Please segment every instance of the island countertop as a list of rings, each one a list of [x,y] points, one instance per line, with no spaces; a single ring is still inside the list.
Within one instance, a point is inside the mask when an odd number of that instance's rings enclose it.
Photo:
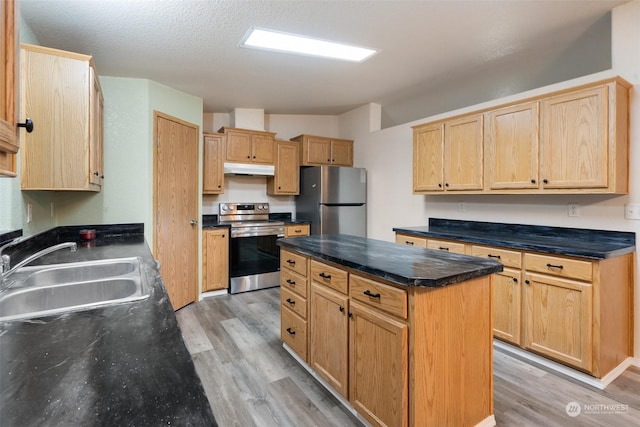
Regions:
[[[183,341],[178,324],[156,265],[142,233],[142,224],[119,226],[96,226],[97,238],[90,242],[81,242],[78,233],[79,227],[59,227],[20,243],[11,254],[17,261],[26,254],[63,241],[77,241],[78,252],[58,251],[37,260],[33,264],[70,262],[135,256],[140,258],[143,273],[151,289],[151,295],[144,300],[39,318],[0,322],[0,426],[53,425],[107,425],[120,426],[175,425],[217,425],[194,365]]]
[[[344,266],[403,286],[426,287],[441,287],[458,283],[502,271],[503,267],[501,263],[488,259],[402,245],[396,243],[343,234],[317,235],[279,239],[277,243],[280,247]]]

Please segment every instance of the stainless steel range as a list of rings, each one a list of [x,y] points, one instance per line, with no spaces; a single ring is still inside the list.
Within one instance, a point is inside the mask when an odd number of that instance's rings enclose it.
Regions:
[[[219,219],[221,224],[230,224],[230,287],[229,291],[231,294],[279,286],[280,276],[280,253],[276,242],[279,237],[284,237],[284,221],[269,221],[269,204],[265,202],[258,203],[220,203],[219,208]]]

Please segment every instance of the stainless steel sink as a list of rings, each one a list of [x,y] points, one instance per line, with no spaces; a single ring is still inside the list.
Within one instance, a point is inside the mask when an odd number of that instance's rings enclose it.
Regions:
[[[150,294],[140,267],[140,261],[137,257],[38,266],[24,267],[18,270],[9,279],[14,282],[9,289],[0,293],[0,321],[40,317],[72,311],[86,310],[106,305],[135,301],[147,298]]]

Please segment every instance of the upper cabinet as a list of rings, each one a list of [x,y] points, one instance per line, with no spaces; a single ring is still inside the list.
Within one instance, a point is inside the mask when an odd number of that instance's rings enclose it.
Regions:
[[[225,134],[225,161],[237,163],[250,163],[274,165],[275,147],[274,138],[276,133],[234,128],[226,128],[224,127],[219,130]]]
[[[337,166],[353,166],[353,141],[344,139],[332,138],[302,134],[290,140],[301,143],[300,160],[300,166],[306,166],[330,165]]]
[[[482,131],[483,118],[481,114],[475,114],[435,123],[414,127],[414,192],[433,192],[470,190],[482,190]]]
[[[203,133],[204,146],[203,165],[203,194],[220,194],[224,193],[224,174],[223,170],[224,154],[224,135],[217,133]]]
[[[491,194],[528,193],[548,194],[557,193],[573,194],[602,193],[627,194],[628,188],[628,92],[630,84],[618,77],[560,91],[448,120],[428,123],[414,127],[414,193],[437,194],[453,190],[459,193],[487,193]],[[484,118],[480,133],[471,124],[471,118]],[[463,126],[457,132],[451,123]],[[458,183],[452,177],[458,176]],[[478,180],[478,172],[483,179]]]
[[[2,25],[0,32],[0,55],[3,59],[0,69],[0,175],[16,177],[16,154],[19,148],[19,142],[16,124],[17,120],[16,116],[18,85],[17,70],[18,62],[17,57],[18,47],[17,42],[18,38],[17,17],[16,10],[17,4],[12,0],[4,0],[0,6],[0,21]]]
[[[104,177],[103,162],[103,98],[96,69],[91,56],[31,45],[22,44],[21,55],[21,115],[33,119],[35,130],[25,135],[22,147],[22,190],[55,190],[100,191]]]
[[[267,194],[274,195],[299,195],[299,143],[290,141],[276,140],[276,156],[275,173],[273,177],[267,177]]]

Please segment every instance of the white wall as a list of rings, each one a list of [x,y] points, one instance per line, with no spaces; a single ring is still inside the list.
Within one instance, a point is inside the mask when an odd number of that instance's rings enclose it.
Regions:
[[[624,205],[630,201],[640,203],[640,172],[636,166],[640,164],[640,51],[640,0],[613,9],[613,70],[556,84],[489,102],[468,107],[375,132],[366,133],[371,124],[362,112],[351,116],[349,122],[340,125],[357,135],[355,148],[357,165],[368,168],[368,237],[391,241],[395,238],[392,227],[426,225],[429,217],[526,224],[625,231],[633,231],[640,240],[640,221],[625,220],[624,215]],[[635,85],[631,92],[630,129],[630,194],[625,196],[608,195],[457,195],[423,196],[412,194],[412,126],[421,123],[494,105],[547,91],[568,87],[587,81],[618,74]],[[636,272],[635,291],[635,355],[640,356],[640,278]],[[567,203],[578,203],[580,207],[580,217],[567,217]],[[465,212],[459,211],[459,202],[465,202]]]

